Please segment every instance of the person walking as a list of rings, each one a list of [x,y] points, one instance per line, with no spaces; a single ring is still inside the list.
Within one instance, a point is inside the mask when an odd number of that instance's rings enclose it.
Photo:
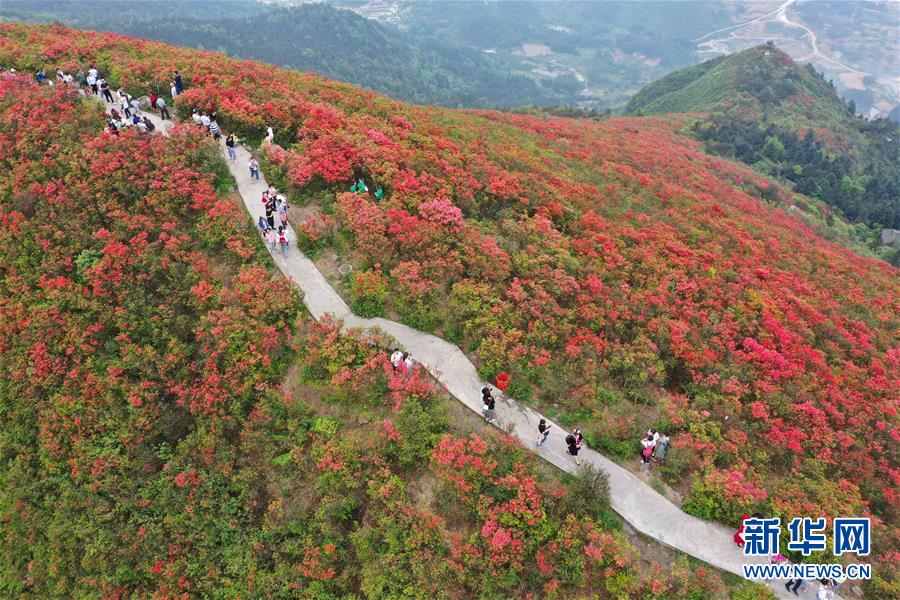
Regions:
[[[287,232],[285,226],[279,226],[278,231],[278,240],[281,247],[283,256],[287,257],[288,248],[289,242],[287,238]]]
[[[653,451],[654,446],[653,435],[649,433],[646,438],[642,440],[642,446],[641,457],[643,464],[649,465]]]
[[[546,424],[546,419],[541,418],[538,425],[539,437],[537,444],[538,447],[542,446],[548,438],[549,434],[550,426]]]
[[[273,229],[275,228],[275,221],[274,208],[271,202],[267,202],[265,208],[265,216],[270,228]]]
[[[209,133],[213,136],[215,140],[219,140],[221,136],[221,131],[219,126],[217,122],[213,118],[209,124]]]
[[[237,162],[236,145],[236,136],[232,133],[227,136],[225,142],[227,149],[229,157],[233,162]]]
[[[173,82],[177,95],[183,93],[184,89],[183,79],[178,70],[174,70],[174,77]]]
[[[170,85],[170,94],[173,100],[174,101],[177,97],[179,93],[173,80]]]
[[[659,462],[664,462],[666,457],[667,452],[669,443],[669,438],[664,432],[662,434],[656,443],[653,458]]]
[[[402,364],[403,358],[403,354],[398,348],[394,348],[393,352],[390,357],[390,362],[392,366],[394,374],[398,372]]]
[[[114,99],[108,82],[104,79],[100,79],[98,84],[101,92],[101,94],[105,101],[109,103],[113,103]]]
[[[276,233],[275,229],[270,226],[267,227],[265,232],[266,240],[269,245],[270,251],[274,252],[277,243],[278,237]],[[268,225],[268,221],[266,224]]]
[[[287,207],[285,195],[277,195],[278,203],[277,208],[279,216],[280,221],[282,225],[287,226],[288,222],[287,211],[288,205]]]
[[[495,422],[495,400],[489,387],[483,387],[481,391],[483,405],[482,409],[484,418],[489,422]]]
[[[573,436],[575,437],[577,446],[580,448],[582,447],[583,443],[584,436],[579,428],[575,428],[573,431]]]
[[[138,116],[136,117],[141,117],[142,113],[140,106],[140,101],[136,98],[131,98],[130,101],[131,108],[133,115]]]
[[[93,95],[99,95],[98,85],[99,73],[97,69],[91,63],[86,77],[86,81]]]
[[[260,180],[260,176],[259,171],[260,169],[258,161],[254,158],[251,157],[250,161],[248,163],[249,170],[250,172],[250,176],[258,181]]]
[[[125,116],[130,118],[132,115],[130,108],[130,104],[129,99],[127,95],[123,89],[118,90],[119,103]]]
[[[170,120],[170,115],[166,105],[166,103],[162,96],[158,96],[156,102],[156,106],[160,111],[160,118],[164,120]]]
[[[799,596],[799,589],[803,584],[803,579],[799,578],[794,579],[792,578],[785,583],[785,587],[788,591],[792,591],[794,594]]]
[[[404,369],[407,374],[411,374],[414,366],[414,362],[412,358],[410,353],[404,351],[403,356],[403,365]]]
[[[576,437],[572,434],[568,434],[566,438],[567,449],[569,454],[574,457],[576,465],[580,466],[580,461],[578,458],[578,454],[580,450]]]
[[[209,116],[205,113],[201,113],[200,116],[200,122],[201,126],[208,130],[211,123],[211,120]]]

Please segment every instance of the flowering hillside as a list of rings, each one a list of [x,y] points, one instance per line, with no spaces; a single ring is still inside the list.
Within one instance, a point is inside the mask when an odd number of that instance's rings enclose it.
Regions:
[[[72,70],[92,61],[114,82],[137,94],[164,85],[175,67],[185,76],[187,88],[175,105],[184,114],[194,108],[218,110],[221,125],[258,140],[269,123],[279,144],[267,157],[267,175],[316,205],[335,226],[324,235],[349,253],[361,278],[357,293],[380,295],[366,306],[394,311],[406,321],[458,340],[476,358],[485,377],[509,371],[516,397],[555,405],[587,426],[590,442],[621,458],[636,458],[638,435],[652,425],[672,433],[675,448],[667,476],[692,481],[686,507],[694,513],[731,522],[742,511],[759,508],[781,516],[875,514],[895,528],[898,521],[897,394],[900,363],[897,270],[821,239],[788,211],[773,206],[800,200],[740,165],[704,154],[697,143],[675,132],[681,123],[661,118],[618,118],[598,123],[487,112],[460,112],[404,105],[348,86],[264,65],[112,35],[100,35],[55,27],[0,25],[0,62],[27,70],[59,65]],[[347,192],[352,180],[384,185],[385,198]],[[895,530],[875,543],[897,540]]]
[[[538,477],[532,456],[492,431],[486,437],[452,431],[433,387],[418,373],[395,373],[373,336],[342,336],[333,321],[311,324],[299,316],[299,299],[287,280],[271,276],[236,204],[216,190],[229,188],[217,146],[189,125],[175,126],[169,138],[143,134],[132,128],[113,134],[105,131],[101,105],[66,89],[56,89],[0,73],[0,523],[0,589],[5,597],[240,597],[379,598],[570,597],[601,593],[610,597],[698,598],[724,594],[728,589],[718,576],[683,559],[668,567],[643,568],[609,508],[602,477],[576,479],[565,485]],[[757,585],[730,584],[746,600],[766,597]]]

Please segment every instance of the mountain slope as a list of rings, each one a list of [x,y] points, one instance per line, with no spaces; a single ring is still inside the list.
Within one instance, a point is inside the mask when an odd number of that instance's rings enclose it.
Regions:
[[[886,120],[871,122],[855,117],[850,107],[838,97],[833,87],[811,68],[798,66],[788,55],[773,47],[761,46],[734,55],[715,59],[673,73],[639,91],[626,106],[625,114],[706,113],[695,124],[695,132],[713,152],[739,158],[764,172],[794,183],[797,191],[823,200],[842,211],[850,220],[900,228],[900,127]]]
[[[252,141],[261,139],[268,124],[275,129],[275,142],[265,159],[266,176],[304,207],[298,245],[313,252],[326,247],[337,256],[324,261],[354,304],[455,340],[472,356],[485,378],[508,372],[512,395],[551,411],[563,423],[582,426],[591,445],[633,464],[637,440],[650,426],[669,432],[678,450],[663,472],[668,482],[684,487],[686,511],[730,523],[754,509],[777,516],[874,514],[890,525],[898,522],[896,471],[898,340],[900,333],[897,269],[824,240],[787,207],[809,201],[740,164],[705,154],[697,141],[679,133],[685,118],[621,117],[600,122],[412,106],[320,77],[117,35],[98,35],[64,28],[0,25],[0,61],[28,72],[58,64],[73,69],[92,60],[115,83],[142,94],[179,68],[188,87],[174,105],[183,116],[194,109],[218,111],[221,124]],[[347,192],[358,178],[385,189],[384,197]],[[352,264],[354,276],[343,280],[333,265]],[[896,546],[896,529],[887,529],[884,548]]]

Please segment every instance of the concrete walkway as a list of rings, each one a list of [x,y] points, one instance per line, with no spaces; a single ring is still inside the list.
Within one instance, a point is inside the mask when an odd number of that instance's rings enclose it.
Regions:
[[[455,345],[435,336],[383,318],[363,318],[356,316],[324,277],[312,261],[296,248],[296,235],[290,230],[291,245],[285,258],[279,246],[270,255],[283,274],[295,282],[304,293],[304,304],[317,320],[329,313],[344,322],[344,328],[378,328],[390,336],[445,387],[449,393],[481,416],[480,389],[486,385],[467,356]],[[595,465],[608,473],[611,507],[636,530],[659,542],[724,571],[742,576],[742,564],[766,562],[765,558],[745,557],[733,541],[734,529],[688,515],[629,471],[592,449],[583,447],[579,455],[581,462]],[[497,427],[520,440],[523,446],[564,471],[574,474],[578,469],[565,444],[566,429],[548,419],[547,423],[552,427],[549,439],[540,448],[536,447],[538,421],[545,417],[511,398],[496,394]],[[251,178],[247,164],[252,155],[240,144],[237,149],[237,162],[229,159],[221,141],[227,164],[254,225],[265,213],[261,198],[268,185],[261,173],[261,180]],[[775,581],[769,587],[779,598],[798,598],[785,590],[783,582]],[[815,598],[818,583],[814,582],[801,591],[799,598]],[[151,112],[150,117],[160,132],[166,133],[171,122],[163,123]]]

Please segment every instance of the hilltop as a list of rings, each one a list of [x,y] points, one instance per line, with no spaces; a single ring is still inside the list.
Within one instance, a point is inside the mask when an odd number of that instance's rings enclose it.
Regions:
[[[900,158],[897,141],[900,137],[900,127],[886,120],[867,121],[856,116],[854,105],[845,103],[837,94],[833,86],[811,67],[798,65],[785,53],[773,47],[760,46],[732,55],[718,58],[674,72],[649,85],[635,95],[625,108],[625,114],[704,113],[694,124],[694,132],[715,153],[738,158],[763,172],[793,183],[797,191],[823,200],[837,208],[852,221],[888,227],[900,227]]]
[[[313,75],[117,35],[98,35],[64,28],[0,24],[0,63],[28,72],[57,66],[73,71],[92,61],[113,82],[137,96],[164,85],[175,67],[185,76],[186,92],[173,101],[183,118],[195,109],[219,111],[219,123],[254,144],[273,126],[276,144],[263,155],[265,177],[290,195],[299,246],[330,276],[358,315],[386,315],[458,343],[488,380],[507,372],[511,395],[540,408],[564,426],[580,425],[590,446],[634,466],[638,440],[652,426],[673,436],[672,456],[650,477],[657,484],[674,486],[684,497],[682,508],[706,519],[736,524],[741,514],[756,511],[786,518],[809,515],[873,515],[881,531],[875,553],[888,556],[897,549],[898,270],[820,237],[790,207],[813,202],[740,163],[706,154],[700,143],[683,133],[684,118],[615,116],[601,121],[413,106]],[[299,481],[250,501],[239,493],[242,518],[258,518],[268,505],[273,523],[253,540],[264,547],[288,534],[279,556],[296,557],[311,574],[329,574],[336,540],[347,541],[350,523],[363,524],[351,537],[356,552],[369,558],[404,556],[399,566],[388,559],[367,562],[365,592],[374,598],[393,580],[379,576],[380,567],[404,581],[448,568],[448,562],[415,562],[416,557],[450,557],[450,572],[474,576],[484,560],[496,560],[510,569],[495,579],[484,569],[476,585],[463,577],[451,579],[463,595],[490,583],[500,596],[553,587],[542,567],[523,559],[560,531],[563,511],[539,507],[540,528],[516,519],[515,537],[497,533],[496,513],[482,510],[515,497],[530,505],[532,482],[507,462],[489,473],[450,469],[448,452],[470,465],[486,452],[481,442],[449,441],[438,447],[431,433],[440,426],[415,426],[433,404],[407,421],[400,439],[424,431],[407,452],[392,448],[394,416],[376,447],[396,460],[390,469],[425,461],[452,485],[466,508],[466,524],[444,538],[402,510],[414,501],[405,499],[396,507],[394,470],[381,472],[361,457],[368,456],[367,444],[309,447],[306,435],[326,435],[334,426],[309,424],[300,437],[282,429],[304,419],[294,408],[268,404],[280,428],[253,423],[239,438],[256,451],[272,433],[283,451],[276,459],[321,473],[315,480],[316,494],[331,494],[320,513]],[[373,406],[389,411],[391,377],[384,362],[326,328],[299,344],[307,359],[294,375],[312,378],[329,391],[313,398],[319,407],[335,404],[354,412]],[[16,278],[4,280],[22,297],[8,318],[22,314],[31,293],[51,294],[78,274],[64,257],[80,255],[80,247],[62,250],[44,279],[28,271],[46,263],[12,254],[7,263],[29,273],[30,288]],[[221,404],[217,390],[176,380],[158,401],[187,400],[191,410],[250,413],[253,386],[237,386],[244,393]],[[67,340],[57,340],[49,351],[39,345],[40,334],[17,345],[15,333],[4,342],[17,350],[9,355],[11,374],[26,371],[30,360],[62,379],[68,371]],[[214,480],[194,483],[193,464],[207,461],[203,451],[185,452],[176,464],[183,475],[171,506],[217,491],[231,466],[217,466]],[[28,379],[30,401],[16,411],[58,402],[41,417],[52,424],[17,438],[23,447],[42,430],[49,445],[56,443],[55,410],[64,411],[72,394],[45,394],[41,383]],[[220,342],[224,370],[266,364],[240,336],[196,334],[211,344]],[[164,367],[162,374],[192,381],[190,368],[173,372],[167,353],[144,364],[140,345],[128,349],[137,364]],[[127,164],[105,155],[93,165],[116,189]],[[611,595],[641,595],[647,590],[614,574],[602,582]],[[190,336],[170,342],[181,354],[209,357],[211,348],[192,348]],[[578,552],[578,583],[567,591],[575,596],[594,572]],[[316,545],[299,536],[308,531],[292,512],[315,515]],[[202,284],[179,292],[205,310],[208,288]],[[267,295],[259,318],[283,326],[269,305],[291,299]],[[41,228],[46,237],[81,229],[64,219]],[[259,302],[239,280],[224,300]],[[16,227],[31,197],[15,198],[19,205],[4,208]],[[233,442],[238,437],[226,417],[209,430]],[[236,308],[214,312],[214,324],[234,325]],[[271,583],[276,556],[254,554]],[[45,101],[28,103],[21,113],[40,120]],[[372,522],[400,532],[389,540],[372,531]],[[152,229],[158,219],[129,219],[128,227]],[[75,462],[85,478],[94,462],[79,454]],[[88,278],[108,276],[86,256]],[[346,593],[356,581],[318,584]],[[145,337],[161,327],[141,321],[137,333]],[[368,182],[369,194],[349,191],[360,177]],[[89,221],[79,239],[86,245],[97,224]],[[381,510],[359,519],[363,501]],[[54,463],[53,474],[63,480],[68,464]],[[109,250],[124,261],[130,254],[114,243]],[[595,530],[571,525],[578,536],[593,537]],[[446,543],[432,555],[415,546]],[[243,574],[244,561],[229,555],[232,567]],[[160,465],[171,456],[165,447],[156,450]],[[54,211],[37,211],[39,219],[56,219]],[[39,174],[42,154],[28,163]],[[488,557],[460,565],[463,556]],[[364,482],[355,473],[366,463]]]

